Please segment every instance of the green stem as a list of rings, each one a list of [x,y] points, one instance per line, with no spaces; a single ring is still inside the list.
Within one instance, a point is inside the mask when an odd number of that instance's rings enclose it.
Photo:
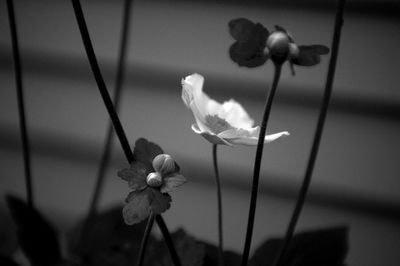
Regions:
[[[304,178],[292,216],[287,229],[283,245],[278,255],[276,265],[279,266],[283,265],[283,262],[289,248],[291,240],[293,237],[296,226],[310,185],[314,167],[318,153],[320,141],[322,136],[325,121],[331,96],[339,48],[340,39],[343,22],[343,15],[345,3],[345,0],[339,0],[337,7],[332,43],[332,51],[329,63],[327,77],[325,85],[325,89],[314,137],[310,154]]]
[[[74,11],[80,31],[82,39],[87,55],[91,68],[97,84],[98,88],[107,110],[114,127],[116,133],[126,157],[128,162],[130,163],[134,160],[133,153],[131,149],[125,133],[122,126],[107,89],[100,70],[94,51],[83,13],[81,5],[79,0],[71,0],[73,5]],[[162,234],[163,232],[164,239],[171,239],[170,234],[161,215],[157,215],[156,221],[160,227],[163,227]],[[179,258],[177,257],[175,248],[172,241],[166,241],[167,246],[169,249],[171,256],[174,256],[178,259],[173,261],[176,266],[180,266]]]
[[[273,82],[266,101],[262,122],[259,135],[256,153],[255,160],[253,176],[253,180],[249,212],[247,228],[244,248],[242,257],[242,261],[241,265],[246,266],[248,262],[253,231],[254,222],[258,190],[259,178],[265,135],[266,135],[267,124],[269,117],[274,97],[280,77],[282,64],[275,64]]]
[[[213,144],[213,153],[212,151],[213,157],[213,162],[215,174],[215,178],[217,187],[217,191],[218,211],[218,227],[219,247],[219,265],[222,266],[224,265],[223,244],[223,222],[222,218],[223,214],[222,208],[222,204],[221,187],[219,174],[217,156],[217,144]]]
[[[136,265],[138,266],[142,266],[143,264],[145,251],[146,251],[147,244],[150,234],[151,233],[155,218],[156,215],[152,212],[151,212],[149,217],[147,223],[142,240],[139,252],[139,256]]]
[[[10,27],[14,63],[15,77],[17,93],[18,111],[21,137],[23,153],[24,169],[25,173],[25,180],[28,206],[32,208],[34,207],[34,201],[32,183],[31,169],[31,165],[30,154],[31,156],[28,134],[26,118],[26,114],[24,100],[22,71],[19,45],[17,33],[17,29],[13,1],[11,0],[7,0],[7,5]]]

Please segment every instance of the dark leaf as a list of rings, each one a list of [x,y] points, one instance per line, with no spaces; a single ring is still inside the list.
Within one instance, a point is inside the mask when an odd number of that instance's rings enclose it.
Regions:
[[[17,227],[17,233],[19,242],[22,249],[32,265],[45,266],[50,265],[54,265],[61,260],[61,257],[59,245],[57,237],[53,228],[38,211],[27,206],[25,202],[18,198],[10,195],[6,197],[6,198],[9,209]]]
[[[154,171],[152,164],[153,159],[159,154],[160,154],[164,153],[162,149],[158,145],[143,138],[139,138],[135,143],[134,152],[134,162],[140,162],[144,164],[146,168],[146,176],[148,175],[147,174]]]
[[[328,54],[329,52],[329,48],[325,46],[321,45],[300,45],[299,48],[299,55],[291,60],[294,64],[304,66],[312,66],[318,64],[321,60],[320,55]]]
[[[143,234],[146,224],[146,220],[140,223],[130,226],[126,225],[121,215],[122,206],[118,206],[99,214],[92,219],[85,233],[85,238],[79,244],[81,225],[75,230],[70,238],[69,247],[76,260],[81,262],[82,265],[109,266],[131,266],[137,259],[138,254]],[[148,244],[147,254],[152,251],[158,242],[154,237],[150,236]],[[148,265],[145,261],[144,265]]]
[[[254,23],[249,20],[242,18],[237,19],[233,20],[229,23],[229,29],[231,34],[236,41],[234,44],[232,44],[229,50],[229,54],[232,60],[241,66],[252,67],[256,67],[261,65],[265,63],[268,58],[264,51],[266,45],[266,41],[269,35],[268,31],[262,24],[258,23]]]
[[[133,162],[130,168],[126,168],[119,171],[118,174],[119,177],[128,182],[128,186],[134,191],[138,191],[142,190],[147,187],[146,178],[147,177],[146,172],[146,168],[143,163],[139,162]]]
[[[263,53],[263,48],[260,52],[259,50],[261,49],[256,48],[253,43],[244,43],[234,42],[236,43],[232,44],[229,50],[230,58],[236,63],[240,66],[250,67],[248,68],[257,67],[263,65],[267,60],[268,59],[268,55]]]
[[[125,201],[126,203],[123,209],[123,216],[124,220],[127,225],[132,225],[140,222],[149,217],[150,211],[152,196],[151,188],[148,188],[142,191],[138,191],[130,192]]]
[[[255,23],[245,18],[238,18],[232,20],[228,23],[229,29],[229,31],[231,35],[236,41],[243,42],[247,41],[251,36],[254,26],[255,28]]]
[[[294,236],[286,256],[283,262],[283,265],[288,266],[308,266],[312,265],[331,266],[340,266],[344,265],[344,261],[348,250],[348,231],[347,227],[335,227],[333,228],[323,229],[299,233]],[[255,252],[250,262],[252,266],[272,266],[275,259],[283,242],[283,239],[270,239],[262,244]]]
[[[218,248],[214,245],[209,243],[203,242],[202,243],[205,248],[205,253],[203,266],[219,266],[219,253]],[[239,266],[241,263],[241,255],[232,251],[224,251],[224,266]]]
[[[193,237],[189,235],[182,229],[178,229],[177,231],[172,234],[172,238],[179,257],[182,265],[187,266],[200,266],[204,265],[203,260],[205,254],[204,245],[198,241]],[[162,249],[161,266],[172,266],[174,265],[171,259],[168,249],[163,242],[161,243]]]
[[[5,256],[13,254],[18,248],[18,242],[16,230],[16,227],[14,223],[10,214],[2,211],[0,211],[0,254],[5,255]],[[1,262],[0,265],[2,265]]]
[[[156,214],[160,214],[164,212],[170,208],[170,206],[171,198],[169,194],[165,193],[161,193],[158,189],[149,188],[145,190],[148,191],[148,195],[150,203],[150,207],[152,211]]]

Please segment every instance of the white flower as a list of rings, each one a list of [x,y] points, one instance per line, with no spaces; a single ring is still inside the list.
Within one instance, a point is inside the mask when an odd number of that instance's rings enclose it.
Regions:
[[[259,126],[253,127],[254,122],[240,104],[232,99],[221,104],[214,100],[209,98],[209,96],[203,92],[204,77],[199,74],[192,74],[182,80],[182,98],[186,106],[192,111],[196,121],[192,126],[192,130],[196,133],[201,135],[213,144],[223,144],[231,146],[236,144],[249,145],[257,145],[260,127]],[[264,143],[269,143],[283,136],[290,134],[286,131],[265,136]]]

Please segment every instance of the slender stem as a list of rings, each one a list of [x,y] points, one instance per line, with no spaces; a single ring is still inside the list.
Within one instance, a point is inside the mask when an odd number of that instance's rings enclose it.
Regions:
[[[217,187],[217,191],[218,211],[218,227],[219,247],[219,265],[222,266],[224,265],[223,244],[223,220],[222,215],[223,213],[222,208],[222,204],[221,187],[219,174],[217,156],[217,144],[213,144],[213,153],[212,151],[213,157],[213,162],[215,174],[216,183]]]
[[[308,190],[311,180],[318,152],[319,146],[323,131],[325,121],[331,96],[338,54],[341,33],[341,29],[343,24],[343,15],[345,3],[345,0],[339,0],[338,3],[335,21],[332,44],[332,51],[329,63],[327,77],[325,85],[325,89],[319,115],[311,150],[305,174],[303,181],[292,216],[287,229],[283,245],[278,256],[276,265],[278,266],[283,265],[283,260],[287,252],[297,224]]]
[[[117,113],[114,107],[110,96],[107,89],[100,70],[94,51],[89,34],[84,17],[81,5],[79,0],[71,0],[84,45],[91,68],[99,89],[101,95],[114,127],[114,129],[120,142],[122,148],[129,163],[133,161],[134,157],[125,133],[122,126]],[[170,234],[161,215],[157,215],[156,220],[159,226],[163,228],[162,231],[164,238],[169,249],[171,255],[174,259],[174,263],[176,266],[180,266],[180,262],[178,257],[177,257],[175,248],[172,242],[171,238]],[[171,241],[167,241],[167,239],[171,240]]]
[[[159,227],[162,233],[167,246],[170,247],[175,247],[174,246],[171,236],[168,231],[168,229],[161,215],[156,215],[156,220]],[[181,266],[181,263],[178,255],[175,249],[170,249],[172,248],[169,249],[171,257],[171,258],[175,266]]]
[[[146,251],[147,244],[150,234],[151,233],[155,218],[156,215],[152,212],[151,212],[149,217],[147,223],[142,240],[139,252],[139,256],[136,265],[138,266],[142,266],[143,264],[145,251]]]
[[[115,84],[115,88],[113,98],[114,107],[117,112],[119,108],[123,82],[125,75],[126,57],[127,45],[128,41],[129,29],[131,13],[132,0],[124,0],[124,6],[123,11],[122,30],[119,51],[117,67]],[[105,175],[107,167],[109,163],[110,156],[112,152],[112,141],[114,136],[113,125],[110,120],[108,125],[103,151],[98,170],[94,192],[91,201],[89,209],[88,216],[87,220],[90,220],[97,211],[98,204],[101,194],[104,183]]]
[[[23,88],[22,73],[21,61],[20,57],[16,23],[14,7],[12,0],[7,0],[7,4],[10,27],[12,46],[14,61],[15,78],[16,82],[17,94],[18,109],[20,129],[21,138],[22,142],[23,154],[25,177],[27,200],[28,205],[32,208],[34,207],[34,201],[32,184],[30,152],[30,148],[27,128],[25,107],[24,100]]]
[[[256,153],[255,160],[253,176],[253,180],[251,196],[249,212],[247,228],[244,249],[242,257],[242,266],[246,266],[248,262],[252,237],[254,222],[256,207],[260,169],[264,143],[264,139],[266,134],[267,124],[269,117],[274,97],[280,77],[282,64],[274,64],[275,68],[273,82],[266,101],[262,122],[259,135]]]
[[[107,89],[102,75],[96,58],[90,37],[85,20],[81,5],[79,0],[72,0],[73,7],[80,31],[89,62],[99,90],[114,127],[116,133],[118,137],[121,144],[122,148],[129,163],[133,162],[133,154],[131,149],[127,138],[117,113],[115,109],[110,96]]]

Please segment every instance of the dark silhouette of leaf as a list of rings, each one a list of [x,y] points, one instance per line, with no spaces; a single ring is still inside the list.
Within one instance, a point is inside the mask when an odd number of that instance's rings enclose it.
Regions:
[[[219,266],[218,255],[219,257],[218,251],[219,253],[218,248],[214,245],[206,242],[202,242],[205,248],[205,253],[203,266]],[[224,266],[239,266],[241,263],[241,255],[232,251],[224,251]]]
[[[7,256],[1,255],[0,256],[0,265],[5,266],[19,266],[19,264],[18,264],[11,258]]]
[[[189,235],[182,229],[178,229],[177,231],[172,234],[172,239],[173,241],[182,265],[187,266],[203,266],[203,259],[205,254],[204,245],[193,237]],[[162,255],[161,259],[158,255],[158,259],[160,259],[162,266],[172,266],[174,265],[171,259],[168,248],[165,246],[164,242],[161,243],[162,251]],[[150,265],[158,265],[156,263]]]
[[[9,209],[17,227],[17,232],[19,243],[23,251],[33,266],[34,265],[41,266],[54,265],[60,261],[61,257],[58,240],[54,230],[48,221],[46,221],[42,215],[36,210],[31,208],[22,200],[14,196],[8,195],[6,198]]]
[[[308,266],[312,265],[325,266],[342,266],[346,257],[348,249],[348,228],[343,226],[309,231],[296,234],[293,238],[291,244],[283,262],[283,265],[288,266]],[[251,266],[272,266],[283,243],[283,239],[270,239],[263,243],[254,253],[250,261]]]
[[[243,18],[239,18],[233,20],[229,22],[229,29],[230,33],[236,42],[232,44],[229,50],[229,54],[232,60],[238,64],[239,66],[254,67],[260,66],[264,64],[268,58],[267,54],[264,51],[266,45],[266,41],[269,35],[268,31],[262,24],[258,23],[254,23],[247,19]]]
[[[122,206],[117,206],[95,216],[90,222],[85,233],[85,237],[81,243],[78,243],[82,224],[72,232],[69,243],[69,247],[70,251],[73,255],[75,260],[86,266],[130,266],[134,265],[137,259],[144,230],[146,226],[147,220],[132,226],[126,225],[121,214]],[[153,252],[155,246],[158,246],[158,241],[150,235],[146,254],[158,254]],[[149,265],[145,260],[145,265]]]
[[[154,170],[152,164],[153,159],[159,154],[160,154],[164,153],[160,146],[152,142],[150,142],[146,139],[144,138],[140,138],[135,142],[134,153],[134,162],[138,161],[142,163],[146,168],[146,177],[149,172],[154,172]]]
[[[16,231],[16,227],[9,213],[5,213],[5,211],[0,211],[0,254],[6,256],[10,255],[16,251],[18,247],[18,243]]]
[[[329,48],[325,46],[321,45],[300,45],[299,48],[299,53],[298,57],[292,59],[291,62],[294,64],[304,66],[312,66],[317,64],[320,63],[321,59],[320,55],[328,54],[329,52]]]

